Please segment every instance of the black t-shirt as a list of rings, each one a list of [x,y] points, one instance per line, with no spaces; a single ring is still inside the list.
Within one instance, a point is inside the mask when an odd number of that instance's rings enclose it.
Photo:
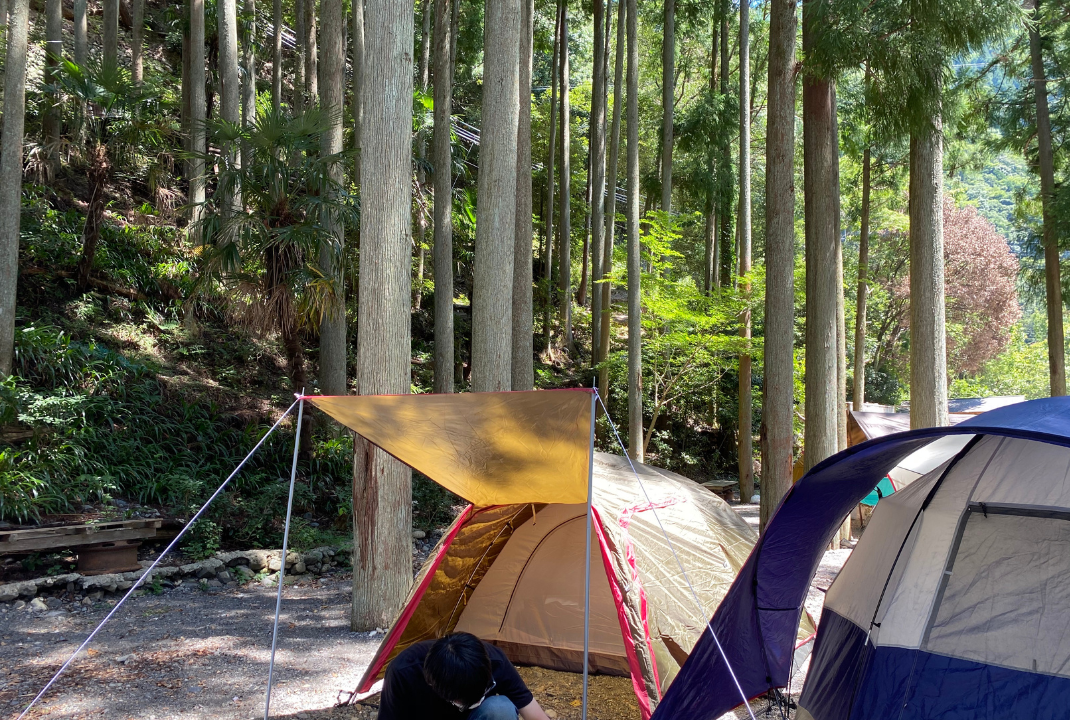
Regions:
[[[388,666],[380,701],[378,720],[456,720],[467,717],[469,713],[458,711],[455,706],[439,697],[426,683],[423,673],[423,662],[434,641],[429,640],[412,645],[397,656]],[[493,678],[496,684],[491,695],[505,695],[519,710],[532,702],[533,696],[513,666],[501,650],[488,643],[484,643],[491,661]]]

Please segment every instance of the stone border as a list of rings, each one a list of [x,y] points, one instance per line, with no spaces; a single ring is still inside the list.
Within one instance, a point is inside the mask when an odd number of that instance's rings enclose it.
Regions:
[[[218,553],[212,558],[179,566],[158,566],[140,587],[175,587],[190,578],[206,584],[210,588],[233,587],[256,579],[266,586],[275,586],[281,566],[281,550],[249,550]],[[106,593],[126,592],[144,573],[151,562],[141,561],[144,568],[139,571],[91,576],[69,573],[0,585],[0,603],[20,603],[19,608],[41,595],[59,595],[65,593],[80,593],[90,602],[101,599]],[[320,574],[350,567],[351,547],[338,547],[322,547],[304,552],[288,551],[286,559],[287,577],[310,574]],[[46,604],[38,600],[37,605]]]

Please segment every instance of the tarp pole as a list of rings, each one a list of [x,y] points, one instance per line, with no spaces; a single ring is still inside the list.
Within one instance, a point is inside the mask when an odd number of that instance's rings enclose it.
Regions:
[[[282,596],[282,591],[284,583],[288,541],[288,534],[290,527],[301,433],[303,415],[304,389],[302,389],[302,397],[299,403],[298,415],[295,430],[295,440],[288,500],[285,521],[277,590],[277,595],[267,687],[264,718],[268,720],[273,682],[273,673],[278,635]]]
[[[584,608],[584,636],[583,669],[582,709],[581,714],[582,720],[587,720],[588,698],[588,673],[590,616],[591,554],[593,482],[594,445],[596,416],[597,386],[592,388],[591,405],[589,455],[589,468],[586,515],[585,587]]]

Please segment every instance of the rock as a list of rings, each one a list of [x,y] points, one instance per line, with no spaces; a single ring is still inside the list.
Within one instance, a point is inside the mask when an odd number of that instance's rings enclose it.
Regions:
[[[135,659],[135,654],[128,654],[115,658],[115,663],[125,664],[129,663]]]
[[[120,575],[109,574],[89,577],[83,577],[80,582],[82,589],[88,592],[99,590],[110,592],[115,592],[119,582],[123,581]]]
[[[256,571],[258,571],[268,566],[271,557],[278,556],[278,552],[274,553],[264,550],[251,550],[244,553],[248,563],[249,567]]]
[[[124,591],[129,589],[133,586],[133,581],[125,580],[121,580],[116,583],[116,591]]]
[[[223,587],[223,583],[216,579],[212,579],[207,581],[207,587],[214,589],[218,589]]]
[[[56,609],[47,611],[43,616],[47,618],[52,617],[58,617],[67,615],[67,611],[60,609]]]
[[[253,571],[248,566],[235,566],[230,574],[239,582],[243,583],[249,581],[254,575]]]
[[[18,600],[13,603],[12,608],[15,610],[19,610],[27,606],[27,602],[20,600]]]
[[[88,599],[92,602],[99,601],[103,596],[103,591],[99,590],[95,590],[97,591],[92,592],[87,595],[87,599]]]
[[[267,564],[268,570],[272,572],[278,572],[282,567],[281,559],[278,555],[270,559]]]
[[[426,533],[421,530],[415,530],[411,532],[414,539],[423,539],[426,537]]]
[[[87,607],[93,605],[93,601],[90,597],[86,596],[88,597],[83,598],[81,602],[82,605]]]
[[[21,589],[20,587],[21,583],[12,583],[8,584],[0,585],[0,602],[10,602],[16,600],[20,595]]]
[[[216,575],[216,579],[221,583],[226,584],[232,582],[233,580],[231,573],[227,571],[223,571]]]
[[[229,589],[238,587],[238,583],[234,581],[230,581],[230,582],[225,583],[225,587]]]
[[[224,563],[218,559],[214,558],[210,558],[205,560],[181,566],[179,571],[184,575],[193,575],[201,579],[213,576],[224,568]]]
[[[292,572],[295,574],[304,574],[307,568],[303,561],[299,560],[292,566]]]
[[[49,610],[55,610],[61,608],[63,605],[62,601],[58,598],[54,597],[49,597],[43,601],[45,605]]]
[[[48,606],[39,598],[34,598],[29,604],[30,610],[37,612],[43,612],[48,610]]]
[[[321,572],[321,564],[317,563],[306,566],[309,573],[317,574]]]
[[[302,559],[306,566],[322,562],[323,554],[320,550],[312,550],[303,554]]]

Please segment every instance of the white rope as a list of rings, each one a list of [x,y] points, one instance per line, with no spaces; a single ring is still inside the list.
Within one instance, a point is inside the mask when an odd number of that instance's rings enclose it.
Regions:
[[[265,704],[265,720],[269,718],[271,694],[273,685],[273,676],[283,589],[288,545],[288,535],[290,527],[301,432],[301,426],[303,415],[303,398],[299,402],[299,409],[296,427],[294,449],[288,498],[281,555],[277,594],[267,688]]]
[[[598,394],[598,400],[601,404],[619,445],[653,513],[662,534],[671,551],[676,562],[687,584],[701,619],[705,621],[706,626],[724,662],[750,716],[751,720],[757,720],[750,706],[749,701],[715,632],[704,610],[685,568],[679,558],[675,548],[639,475],[635,468],[631,458],[625,449],[619,433],[602,398]]]
[[[151,577],[152,572],[162,560],[177,544],[216,498],[288,415],[299,401],[295,401],[282,415],[206,502],[182,529],[167,547],[144,573],[138,578],[127,592],[53,676],[37,695],[22,712],[16,720],[22,720],[32,708],[46,693],[107,623],[147,578]]]

